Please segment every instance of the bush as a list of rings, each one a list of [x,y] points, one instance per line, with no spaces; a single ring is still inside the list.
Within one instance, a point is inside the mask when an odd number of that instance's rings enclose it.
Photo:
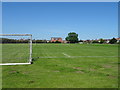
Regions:
[[[118,41],[114,38],[112,39],[111,39],[109,43],[112,44],[118,43],[116,42]]]
[[[91,43],[99,43],[99,42],[95,40]]]

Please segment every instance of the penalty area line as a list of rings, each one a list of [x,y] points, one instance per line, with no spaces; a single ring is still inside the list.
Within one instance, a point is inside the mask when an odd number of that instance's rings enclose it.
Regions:
[[[106,58],[119,57],[117,56],[70,56],[64,53],[64,55],[67,57],[36,57],[39,58],[83,58],[81,57],[88,58]],[[34,56],[34,58],[35,58],[35,57]]]
[[[63,55],[67,57],[71,57],[71,56],[65,53],[62,53]]]

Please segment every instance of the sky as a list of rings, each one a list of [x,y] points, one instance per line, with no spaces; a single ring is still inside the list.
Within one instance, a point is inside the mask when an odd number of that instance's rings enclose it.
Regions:
[[[33,39],[45,39],[50,40],[52,36],[53,37],[62,37],[64,40],[66,36],[67,38],[68,33],[71,32],[75,32],[79,35],[79,39],[85,40],[88,39],[96,39],[103,38],[107,39],[115,37],[118,37],[118,3],[116,2],[3,2],[2,5],[2,30],[3,34],[31,34],[33,35]]]

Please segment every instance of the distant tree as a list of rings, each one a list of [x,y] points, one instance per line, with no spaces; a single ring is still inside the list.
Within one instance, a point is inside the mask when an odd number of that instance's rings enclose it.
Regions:
[[[101,38],[99,43],[101,44],[105,42],[105,40]]]
[[[83,42],[83,40],[79,40],[79,42]]]
[[[100,43],[96,40],[93,40],[92,43]]]
[[[39,43],[46,43],[48,41],[44,40],[37,40],[34,42]]]
[[[86,43],[89,44],[91,43],[91,40],[87,39],[89,40],[86,40]]]
[[[65,38],[67,42],[68,41],[71,43],[78,43],[78,34],[77,34],[74,32],[71,32],[67,34],[69,35]]]
[[[118,42],[117,41],[115,38],[112,38],[109,42],[110,44],[114,44]]]
[[[36,40],[34,39],[33,38],[32,43],[36,43]]]

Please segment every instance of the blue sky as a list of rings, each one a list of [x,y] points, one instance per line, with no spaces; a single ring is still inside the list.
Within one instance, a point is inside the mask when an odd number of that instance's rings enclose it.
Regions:
[[[70,31],[71,32],[75,32],[79,35],[79,39],[83,39],[83,40],[87,39],[91,39],[108,38],[118,37],[118,9],[117,2],[3,2],[2,13],[3,27],[3,33],[8,34],[32,34],[34,39],[49,39],[52,37],[61,37],[64,39]]]

